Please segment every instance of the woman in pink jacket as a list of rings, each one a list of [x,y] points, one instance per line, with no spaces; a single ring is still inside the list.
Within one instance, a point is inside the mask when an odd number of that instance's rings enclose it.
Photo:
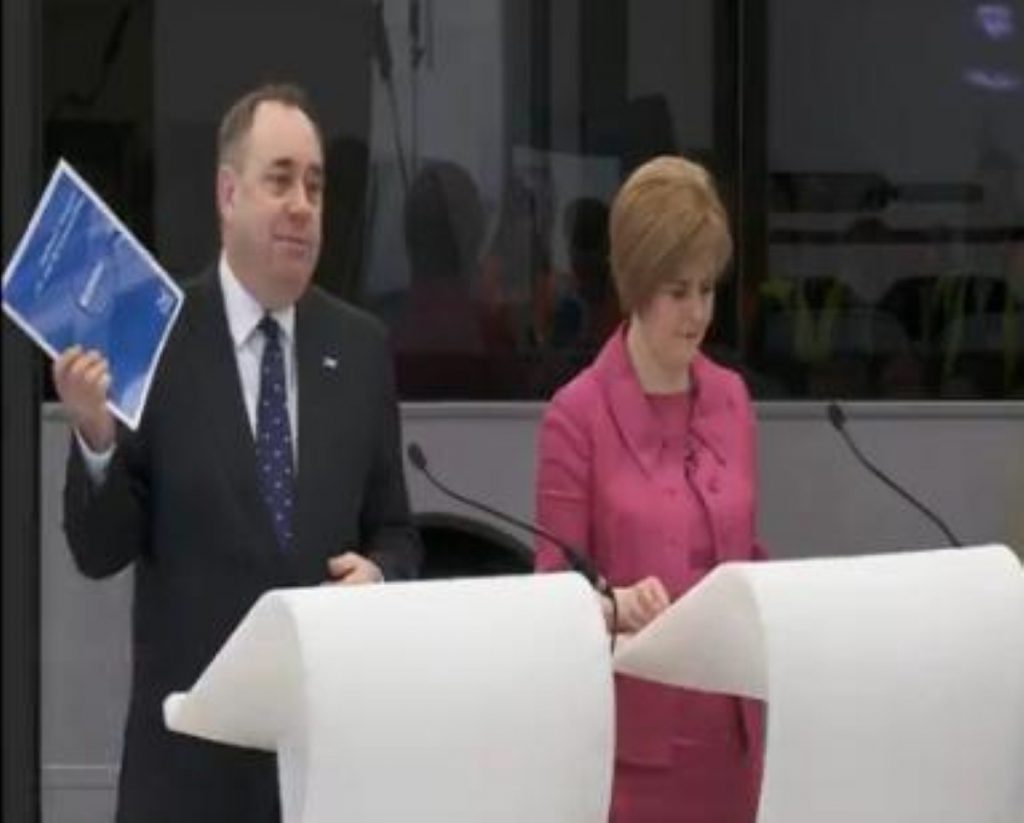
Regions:
[[[613,589],[618,606],[616,632],[638,631],[720,562],[761,557],[755,538],[756,468],[755,421],[749,396],[739,375],[710,361],[699,351],[713,314],[715,287],[730,258],[732,246],[727,217],[708,172],[681,157],[659,157],[638,168],[615,197],[610,220],[611,266],[626,322],[614,332],[592,364],[556,393],[544,415],[539,442],[538,519],[544,528],[586,552]],[[617,823],[748,823],[755,819],[762,747],[761,707],[753,702],[617,677],[617,744],[611,820]],[[537,544],[537,569],[550,570],[565,567],[561,553],[543,539]]]

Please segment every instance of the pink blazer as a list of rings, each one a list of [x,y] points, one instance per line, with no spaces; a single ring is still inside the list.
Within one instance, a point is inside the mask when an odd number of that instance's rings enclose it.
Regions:
[[[660,426],[640,386],[625,349],[624,328],[617,329],[592,364],[556,393],[545,413],[540,431],[536,518],[543,527],[588,553],[611,586],[628,586],[649,575],[659,576],[673,598],[685,593],[706,571],[692,566],[686,546],[688,524],[679,501],[688,472],[693,491],[707,513],[716,560],[749,560],[764,557],[755,540],[756,496],[756,456],[755,421],[749,396],[741,377],[699,354],[690,370],[693,400],[687,468],[663,459]],[[618,759],[638,764],[669,765],[678,691],[624,677],[616,680]],[[750,753],[760,761],[762,723],[759,705],[744,700],[742,725]],[[536,564],[539,571],[565,568],[559,549],[542,539],[537,543]]]

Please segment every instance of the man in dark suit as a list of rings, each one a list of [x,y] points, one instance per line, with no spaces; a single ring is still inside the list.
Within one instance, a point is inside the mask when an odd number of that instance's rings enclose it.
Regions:
[[[245,96],[230,109],[220,126],[217,188],[222,250],[218,265],[186,289],[186,303],[165,349],[138,432],[117,428],[104,402],[111,377],[102,355],[72,347],[54,363],[54,382],[74,430],[65,491],[65,529],[76,563],[87,576],[104,577],[134,563],[133,678],[119,789],[118,820],[124,823],[276,822],[280,817],[274,756],[169,733],[162,723],[162,702],[168,693],[189,688],[258,597],[270,588],[335,582],[347,585],[415,577],[422,552],[411,521],[401,459],[398,409],[386,337],[378,322],[309,285],[319,252],[324,178],[323,139],[299,88],[269,85]]]

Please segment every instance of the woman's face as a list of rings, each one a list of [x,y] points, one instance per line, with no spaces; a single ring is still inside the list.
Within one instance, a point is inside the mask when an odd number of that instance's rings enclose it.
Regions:
[[[695,260],[682,267],[677,277],[663,284],[646,304],[634,313],[631,320],[642,336],[648,350],[660,368],[667,372],[679,374],[687,371],[703,341],[713,316],[716,276],[709,260]]]

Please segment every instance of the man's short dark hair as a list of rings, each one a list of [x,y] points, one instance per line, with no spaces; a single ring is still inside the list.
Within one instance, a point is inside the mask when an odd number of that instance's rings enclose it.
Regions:
[[[217,159],[218,165],[227,164],[237,165],[239,147],[251,131],[256,111],[261,104],[271,102],[298,109],[310,119],[322,148],[323,144],[322,132],[305,90],[298,85],[287,83],[273,83],[261,86],[247,93],[237,100],[227,111],[221,121],[218,133]]]

